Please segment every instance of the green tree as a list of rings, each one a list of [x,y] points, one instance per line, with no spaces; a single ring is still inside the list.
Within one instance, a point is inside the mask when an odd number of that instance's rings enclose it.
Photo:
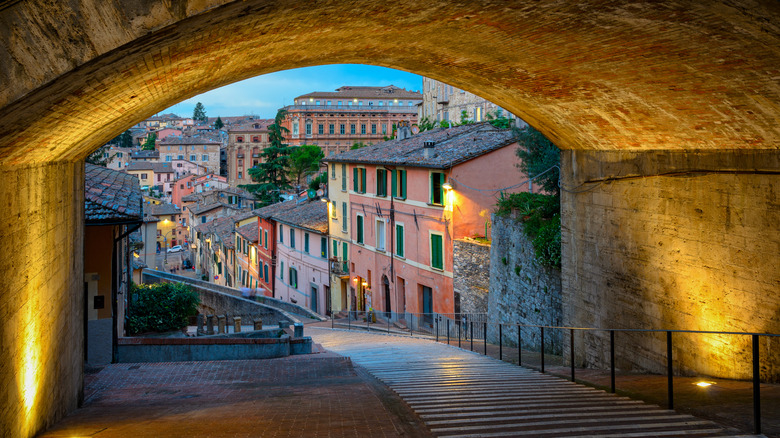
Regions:
[[[133,142],[132,135],[130,131],[131,130],[127,130],[107,143],[120,147],[125,148],[129,148],[133,146]]]
[[[474,123],[473,121],[469,119],[469,116],[467,111],[462,109],[461,113],[460,122],[458,125],[465,125]]]
[[[516,152],[521,161],[517,166],[524,173],[530,177],[535,177],[541,175],[534,181],[538,184],[547,192],[555,195],[559,195],[559,182],[560,150],[541,133],[529,125],[521,129],[514,130],[519,147]]]
[[[249,175],[257,184],[242,185],[241,187],[254,194],[259,201],[265,206],[278,202],[280,193],[291,188],[288,177],[289,167],[289,157],[291,150],[284,142],[284,136],[289,130],[281,125],[286,116],[286,110],[280,109],[277,113],[273,124],[268,126],[269,146],[261,152],[262,162],[255,167],[248,170]]]
[[[291,150],[289,160],[289,170],[291,178],[295,181],[299,188],[302,180],[307,173],[318,171],[319,166],[319,162],[324,158],[324,154],[319,146],[313,145],[302,145]]]
[[[155,133],[150,133],[152,134],[148,135],[145,141],[142,146],[142,150],[155,150],[155,145],[157,138],[157,134]]]
[[[431,119],[427,116],[425,116],[419,121],[418,126],[420,130],[420,132],[422,132],[433,129],[437,127],[437,122]]]
[[[449,128],[451,126],[449,122],[446,120],[441,120],[443,121],[439,122],[439,126],[442,128]]]
[[[194,108],[193,114],[193,118],[194,120],[203,122],[207,121],[206,111],[204,106],[201,102],[197,102]]]
[[[184,283],[167,283],[145,284],[136,285],[131,283],[130,292],[132,299],[131,304],[127,310],[128,331],[132,334],[148,332],[161,332],[179,329],[187,325],[188,317],[196,313],[200,300],[198,295],[191,286]]]
[[[106,167],[111,158],[108,153],[109,149],[108,144],[100,147],[91,153],[85,160],[88,163],[95,165]]]
[[[309,183],[309,189],[315,190],[319,190],[320,186],[323,185],[327,185],[327,172],[322,172],[315,178]]]
[[[512,120],[506,117],[501,113],[497,110],[495,111],[487,113],[487,121],[492,125],[497,128],[504,129],[508,129],[512,127]]]
[[[216,129],[218,130],[224,127],[224,124],[219,115],[214,123],[214,129]]]
[[[353,150],[363,148],[367,146],[369,146],[361,141],[359,141],[354,143],[353,144],[350,148],[350,150]],[[390,140],[387,137],[385,141]]]

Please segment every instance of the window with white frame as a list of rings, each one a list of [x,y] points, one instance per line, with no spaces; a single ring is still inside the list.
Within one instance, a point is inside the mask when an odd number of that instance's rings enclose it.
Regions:
[[[381,251],[385,251],[386,247],[386,230],[385,221],[381,219],[377,219],[375,225],[376,245],[376,249]]]

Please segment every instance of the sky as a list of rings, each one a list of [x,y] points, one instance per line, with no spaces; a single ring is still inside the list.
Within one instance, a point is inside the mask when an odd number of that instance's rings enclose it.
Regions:
[[[196,103],[201,102],[204,106],[208,117],[255,115],[261,118],[273,118],[279,108],[292,104],[295,97],[314,91],[332,91],[344,85],[361,86],[380,86],[393,85],[415,91],[422,91],[422,76],[398,70],[375,66],[350,64],[309,67],[282,71],[255,77],[207,92],[181,102],[160,113],[175,113],[180,116],[191,116]]]

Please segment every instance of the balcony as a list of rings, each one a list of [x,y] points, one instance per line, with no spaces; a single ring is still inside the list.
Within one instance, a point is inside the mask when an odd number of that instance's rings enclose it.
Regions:
[[[449,95],[444,94],[446,95],[441,95],[437,97],[437,103],[440,104],[448,104],[449,100]]]
[[[417,114],[417,105],[409,106],[347,106],[325,105],[291,105],[284,107],[287,111],[303,111],[303,110],[311,112],[338,112],[361,113],[384,113],[382,114],[393,113]]]
[[[340,276],[344,276],[349,274],[348,263],[347,261],[341,261],[336,257],[332,257],[329,259],[330,267],[330,272],[335,275]]]

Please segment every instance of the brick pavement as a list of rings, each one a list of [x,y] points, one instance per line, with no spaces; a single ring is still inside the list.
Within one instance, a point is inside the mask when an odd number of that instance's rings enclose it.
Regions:
[[[41,435],[45,437],[97,436],[102,437],[362,437],[431,436],[423,424],[399,398],[359,369],[355,369],[349,359],[330,353],[265,360],[127,364],[113,364],[85,378],[85,405]]]

